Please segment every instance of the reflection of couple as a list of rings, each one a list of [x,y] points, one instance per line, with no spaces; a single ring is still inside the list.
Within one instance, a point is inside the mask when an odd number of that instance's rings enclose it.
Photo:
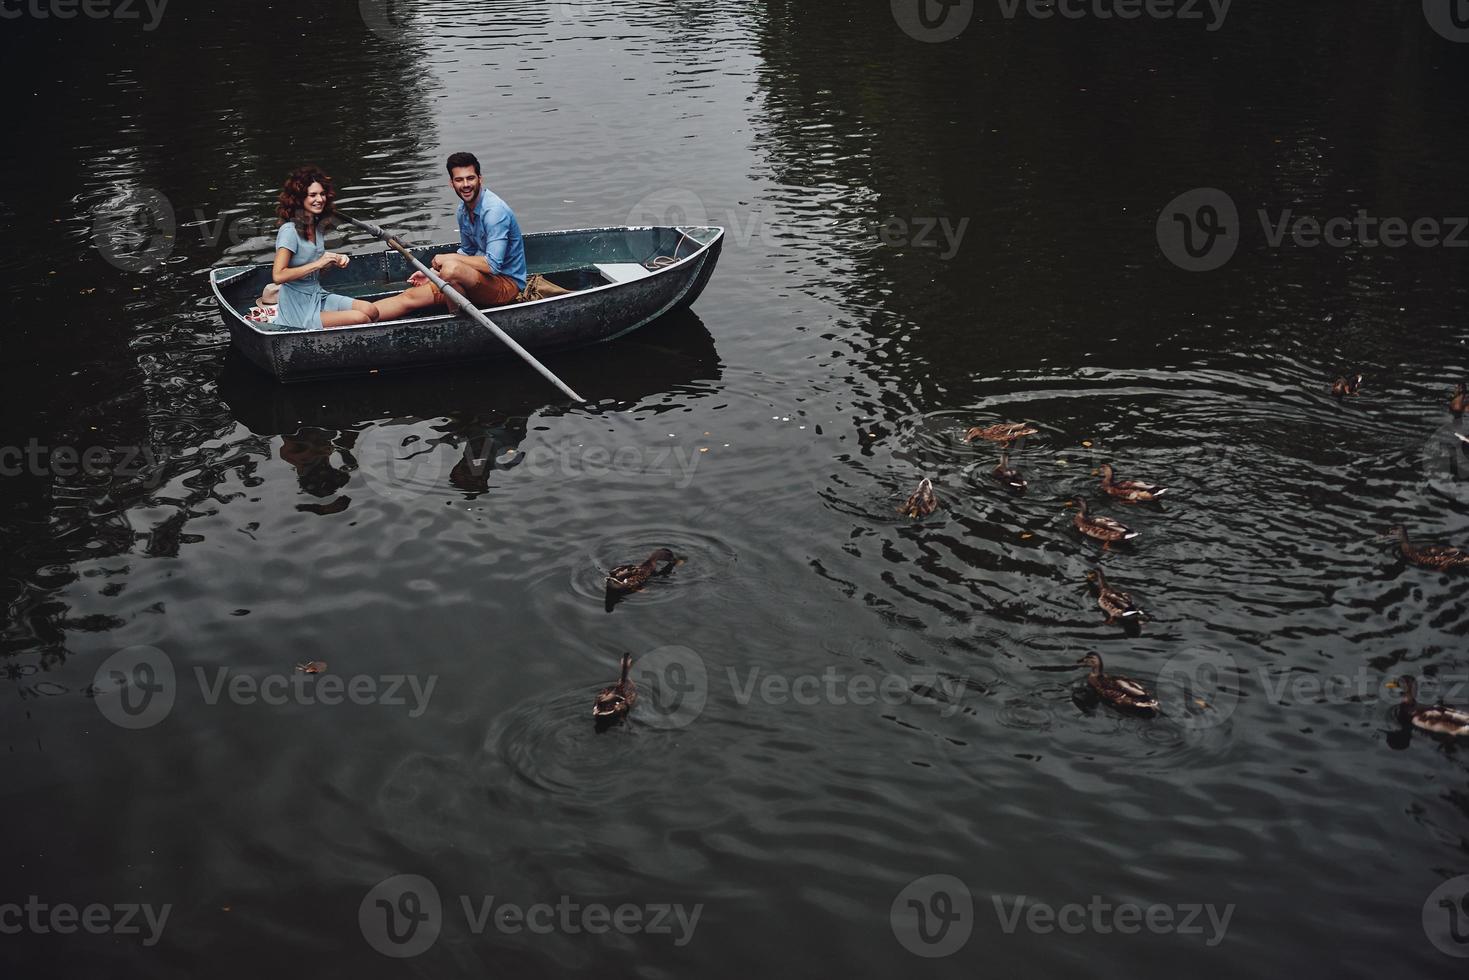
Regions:
[[[335,219],[335,191],[330,177],[315,167],[303,167],[290,174],[280,195],[277,213],[282,223],[277,238],[272,280],[280,286],[278,324],[294,329],[322,329],[398,319],[418,310],[438,305],[448,307],[448,299],[422,272],[415,272],[406,291],[373,304],[324,291],[319,282],[319,271],[332,267],[345,268],[351,260],[346,255],[326,251],[323,238]],[[461,239],[459,251],[432,257],[433,270],[478,307],[499,306],[514,302],[526,287],[527,273],[522,235],[516,217],[505,202],[482,185],[479,161],[470,153],[455,153],[446,161],[452,187],[461,200],[457,213]]]

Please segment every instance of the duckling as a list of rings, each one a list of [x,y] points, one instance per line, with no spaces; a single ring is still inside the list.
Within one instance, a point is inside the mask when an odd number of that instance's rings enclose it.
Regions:
[[[1007,448],[1015,440],[1038,433],[1039,430],[1024,423],[998,423],[984,427],[975,427],[968,430],[964,438],[964,443],[971,443],[977,439],[996,442]]]
[[[1465,384],[1461,382],[1456,385],[1448,408],[1455,417],[1462,416],[1469,405],[1469,398],[1466,398]]]
[[[931,479],[923,478],[916,489],[903,506],[899,508],[899,512],[910,518],[919,518],[926,517],[933,513],[938,507],[938,501],[933,489]]]
[[[1002,452],[999,462],[992,472],[994,478],[1009,489],[1017,493],[1022,493],[1026,490],[1028,483],[1018,470],[1009,467],[1008,460],[1008,453]]]
[[[1349,379],[1345,377],[1340,377],[1331,385],[1331,394],[1339,399],[1347,395],[1357,395],[1364,377],[1360,374],[1355,374]]]
[[[1100,654],[1089,653],[1077,663],[1091,668],[1087,681],[1089,686],[1102,700],[1119,709],[1151,714],[1158,710],[1158,700],[1140,681],[1118,675],[1105,674]]]
[[[1389,535],[1396,537],[1401,553],[1406,560],[1420,566],[1445,571],[1455,569],[1469,569],[1469,553],[1455,547],[1436,545],[1415,545],[1410,542],[1405,527],[1400,524],[1389,530]]]
[[[1400,682],[1403,689],[1400,716],[1404,722],[1422,730],[1438,734],[1461,737],[1469,736],[1469,712],[1440,703],[1432,707],[1420,706],[1416,700],[1417,687],[1416,679],[1405,675]]]
[[[1087,580],[1097,586],[1097,604],[1107,615],[1107,624],[1112,624],[1119,619],[1141,621],[1144,616],[1143,610],[1136,605],[1131,595],[1108,585],[1101,570],[1095,569],[1087,572]]]
[[[630,654],[624,653],[620,661],[621,669],[620,678],[616,685],[605,688],[596,695],[592,715],[600,722],[609,722],[626,716],[635,704],[638,696],[635,682],[630,677],[632,658]]]
[[[1117,521],[1108,517],[1089,515],[1085,499],[1079,496],[1071,498],[1070,504],[1078,508],[1078,512],[1073,519],[1073,523],[1083,534],[1103,542],[1104,550],[1108,549],[1112,543],[1128,540],[1138,537],[1140,533],[1129,528]]]
[[[1113,466],[1109,463],[1103,463],[1100,468],[1102,479],[1102,489],[1111,496],[1129,503],[1152,502],[1170,490],[1166,487],[1133,480],[1116,481]]]
[[[661,562],[669,563],[660,574],[666,574],[677,562],[675,555],[667,548],[660,548],[652,553],[648,559],[639,564],[624,564],[612,568],[608,574],[606,584],[609,592],[618,593],[629,593],[642,589],[657,571],[657,565]]]

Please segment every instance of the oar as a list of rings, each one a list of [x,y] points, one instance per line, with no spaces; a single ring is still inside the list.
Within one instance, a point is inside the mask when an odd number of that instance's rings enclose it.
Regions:
[[[405,258],[421,272],[425,274],[460,310],[489,331],[575,402],[586,401],[547,368],[484,314],[475,308],[474,304],[430,268],[413,256],[394,235],[377,226],[351,217],[337,211],[338,217],[378,238]]]

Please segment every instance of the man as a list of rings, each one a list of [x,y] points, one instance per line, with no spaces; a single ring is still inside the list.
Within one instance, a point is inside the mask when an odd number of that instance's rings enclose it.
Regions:
[[[458,152],[448,158],[447,165],[452,187],[461,200],[457,213],[461,242],[458,252],[436,255],[431,263],[436,273],[481,309],[514,303],[526,286],[527,273],[522,234],[516,216],[502,199],[483,186],[479,161],[470,153]],[[411,289],[377,303],[379,321],[398,319],[415,311],[436,305],[449,305],[446,296],[420,271],[410,278]]]

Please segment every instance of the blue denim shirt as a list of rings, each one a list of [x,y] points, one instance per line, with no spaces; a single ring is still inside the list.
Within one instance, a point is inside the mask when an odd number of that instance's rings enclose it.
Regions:
[[[486,188],[482,188],[473,214],[461,200],[457,215],[461,239],[460,254],[486,257],[493,272],[513,278],[522,290],[526,286],[527,272],[522,233],[515,215],[504,201]]]

